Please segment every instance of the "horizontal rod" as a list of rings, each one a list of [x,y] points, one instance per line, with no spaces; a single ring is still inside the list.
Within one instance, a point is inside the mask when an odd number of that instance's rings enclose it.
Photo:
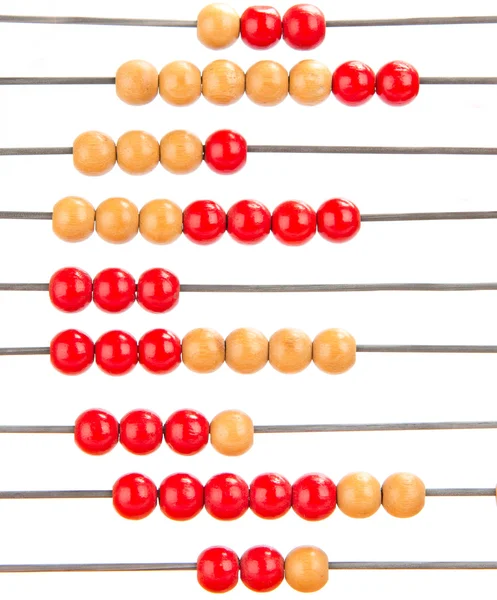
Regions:
[[[340,20],[326,21],[326,27],[356,27],[385,26],[412,26],[435,25],[464,25],[487,24],[493,24],[497,23],[497,16],[464,16],[456,17],[422,17],[404,18],[382,19]]]
[[[497,77],[420,77],[420,84],[429,85],[497,85]]]
[[[0,148],[0,156],[19,156],[42,155],[65,155],[74,153],[72,147],[35,147],[31,148]]]
[[[28,220],[52,220],[53,212],[38,212],[16,211],[0,211],[0,219],[5,219]]]
[[[458,488],[450,489],[446,488],[434,489],[426,489],[426,496],[435,497],[496,497],[496,487],[491,488]]]
[[[329,569],[340,570],[492,570],[497,569],[497,562],[466,562],[461,562],[329,562]]]
[[[290,153],[313,154],[359,154],[414,155],[497,155],[497,148],[465,147],[410,147],[358,146],[318,146],[296,145],[248,145],[248,152],[257,153]]]
[[[0,348],[0,356],[29,355],[50,355],[50,347],[20,347],[18,348]]]

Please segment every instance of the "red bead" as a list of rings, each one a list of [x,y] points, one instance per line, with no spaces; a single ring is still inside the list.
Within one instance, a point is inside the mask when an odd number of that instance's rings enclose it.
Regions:
[[[282,582],[284,578],[284,560],[282,555],[275,549],[267,546],[257,546],[251,548],[244,553],[240,560],[240,577],[245,586],[251,590],[257,592],[268,592],[277,588]]]
[[[137,302],[145,309],[155,313],[161,313],[169,311],[178,304],[180,291],[180,284],[178,279],[173,273],[161,268],[156,268],[145,271],[140,277],[137,286]]]
[[[273,519],[278,518],[284,515],[290,510],[292,502],[292,487],[288,480],[279,474],[273,473],[266,473],[256,477],[252,482],[250,486],[250,508],[257,516],[266,519]]]
[[[157,374],[165,374],[174,371],[181,362],[181,340],[173,333],[163,329],[154,329],[144,334],[139,342],[139,362],[147,371]]]
[[[300,477],[294,484],[292,490],[292,505],[295,512],[302,518],[311,521],[316,521],[321,520],[331,515],[334,511],[336,507],[336,487],[332,480],[324,475],[317,473],[313,473]]]
[[[105,411],[97,409],[84,411],[76,420],[74,430],[74,437],[76,445],[84,452],[91,455],[102,455],[107,453],[115,447],[118,442],[119,428],[118,422],[113,415]]]
[[[52,275],[49,284],[49,296],[52,303],[55,307],[64,312],[77,312],[82,310],[91,302],[92,296],[92,281],[89,275],[85,271],[75,268],[62,268]]]
[[[268,236],[271,229],[271,215],[268,209],[262,204],[252,200],[242,200],[233,205],[229,210],[227,214],[227,229],[232,238],[241,243],[248,244],[255,244],[260,242]]]
[[[120,423],[120,442],[131,453],[139,455],[144,455],[152,453],[159,448],[162,442],[162,423],[158,415],[150,411],[142,410],[134,410],[125,415]]]
[[[123,270],[115,268],[110,268],[102,271],[94,278],[93,285],[93,298],[94,302],[101,310],[112,313],[116,313],[121,312],[129,308],[135,302],[135,296],[136,284],[134,278],[127,272]]]
[[[197,579],[202,588],[210,592],[219,593],[229,592],[238,584],[239,562],[238,557],[234,551],[225,547],[212,547],[203,551],[199,556],[197,560]]]
[[[357,61],[349,61],[338,67],[333,74],[332,81],[332,91],[336,98],[346,105],[355,106],[361,105],[368,101],[375,93],[375,75],[372,69],[364,63]]]
[[[53,366],[59,371],[68,375],[73,375],[82,373],[90,367],[94,359],[94,345],[91,339],[85,334],[74,329],[70,329],[61,332],[52,339],[50,345],[50,359]]]
[[[112,375],[122,375],[132,371],[138,360],[138,349],[136,340],[129,334],[123,331],[116,330],[105,333],[99,338],[95,344],[95,359],[98,366],[105,372]]]
[[[408,63],[400,61],[393,61],[382,67],[378,72],[376,78],[376,90],[379,97],[386,103],[392,105],[400,106],[408,104],[418,95],[420,83],[419,75],[415,68]]]
[[[205,486],[205,506],[208,513],[215,518],[222,520],[233,520],[239,518],[248,510],[249,504],[249,490],[248,486],[244,480],[238,476],[230,473],[222,473],[211,478]]]
[[[178,521],[184,521],[193,518],[202,510],[204,502],[204,492],[203,487],[199,480],[192,476],[184,473],[177,473],[166,478],[161,484],[159,494],[159,503],[161,511],[169,518]]]
[[[272,229],[273,233],[278,240],[284,244],[296,246],[301,245],[307,242],[315,235],[316,229],[316,215],[313,209],[305,203],[296,201],[286,201],[277,206],[272,215]]]
[[[275,8],[268,6],[254,6],[246,9],[242,15],[240,23],[241,35],[242,40],[250,47],[254,49],[267,49],[272,47],[280,40],[282,33],[282,23],[280,15]]]
[[[361,223],[360,213],[358,209],[352,202],[337,198],[324,202],[317,211],[317,227],[318,231],[322,237],[329,241],[336,242],[344,242],[350,240],[358,233]]]
[[[226,215],[223,209],[215,202],[208,200],[200,200],[194,202],[187,206],[183,213],[183,232],[189,240],[202,245],[210,244],[218,240],[226,230]]]
[[[119,478],[113,486],[112,495],[114,508],[122,517],[132,520],[137,520],[145,518],[152,513],[156,506],[157,502],[157,490],[153,482],[146,476],[135,473],[132,473]]]
[[[237,172],[245,165],[247,157],[247,144],[245,139],[239,134],[229,130],[221,130],[214,133],[207,139],[205,144],[204,159],[208,166],[214,171],[221,174],[231,174]]]
[[[193,410],[186,409],[175,412],[166,421],[164,428],[165,441],[173,451],[183,455],[193,455],[199,452],[207,445],[209,437],[209,423],[205,417],[200,413]]]
[[[304,50],[309,50],[315,48],[321,44],[325,37],[326,31],[326,23],[324,15],[317,7],[309,4],[299,4],[288,9],[283,18],[283,37],[289,46],[295,49]]]

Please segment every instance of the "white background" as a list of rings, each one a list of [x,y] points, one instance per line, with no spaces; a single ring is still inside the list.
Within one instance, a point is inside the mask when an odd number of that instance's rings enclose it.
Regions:
[[[123,378],[111,378],[94,367],[82,377],[69,378],[54,372],[47,357],[1,358],[1,424],[71,424],[84,409],[101,406],[119,417],[139,406],[157,411],[164,420],[174,410],[191,406],[211,418],[225,408],[246,410],[256,424],[496,419],[494,356],[362,354],[351,372],[332,378],[312,366],[296,376],[280,375],[269,366],[257,375],[242,377],[224,366],[213,375],[195,375],[182,366],[169,376],[150,376],[139,367]],[[381,510],[371,519],[355,521],[338,512],[322,523],[308,523],[291,514],[269,523],[249,513],[236,522],[219,522],[204,514],[185,524],[168,521],[158,510],[141,522],[124,521],[113,510],[111,500],[3,501],[0,505],[0,563],[160,561],[192,561],[209,545],[226,544],[241,554],[253,544],[271,544],[285,554],[300,543],[323,547],[331,560],[497,560],[494,531],[497,521],[495,500],[428,498],[424,512],[412,520],[396,520]],[[331,245],[317,236],[304,247],[288,248],[271,239],[256,247],[236,245],[228,236],[204,249],[182,239],[167,247],[153,246],[139,237],[124,246],[111,246],[95,236],[80,245],[66,245],[52,234],[50,222],[22,221],[0,223],[0,281],[45,282],[58,267],[79,266],[94,276],[102,267],[122,267],[137,277],[145,270],[159,265],[174,271],[183,283],[295,283],[495,281],[496,227],[493,221],[365,224],[356,239],[345,245]],[[331,98],[318,107],[301,107],[290,99],[275,108],[260,108],[244,98],[232,107],[215,107],[203,99],[183,110],[166,105],[160,97],[145,107],[130,107],[117,100],[113,86],[7,87],[0,89],[0,146],[70,146],[78,133],[95,128],[116,138],[129,129],[145,129],[159,138],[170,129],[188,128],[204,139],[219,127],[239,130],[251,144],[443,145],[496,146],[496,87],[424,86],[417,100],[406,108],[391,108],[376,98],[353,110]],[[74,170],[70,156],[0,158],[1,210],[50,211],[57,200],[70,194],[85,197],[95,205],[110,196],[126,196],[140,207],[153,198],[170,198],[184,207],[195,199],[212,198],[227,210],[238,199],[255,198],[272,208],[291,197],[318,207],[323,200],[341,195],[355,202],[363,213],[495,209],[495,157],[433,157],[250,155],[246,168],[236,176],[220,177],[204,167],[182,178],[158,168],[150,175],[134,178],[115,169],[103,178],[86,178]],[[134,470],[150,476],[158,484],[168,474],[182,469],[205,481],[215,473],[230,470],[250,480],[259,473],[272,469],[292,480],[309,471],[322,471],[337,481],[350,470],[368,470],[381,481],[398,469],[417,473],[428,487],[492,487],[496,481],[494,432],[367,433],[257,436],[251,452],[233,460],[217,454],[210,447],[195,457],[180,457],[163,445],[152,457],[134,457],[119,447],[105,457],[89,457],[77,450],[70,436],[4,436],[0,438],[0,489],[109,489],[120,475]],[[150,328],[167,327],[181,336],[194,327],[213,327],[225,336],[234,328],[253,325],[268,336],[281,327],[299,327],[313,336],[327,327],[343,327],[360,343],[496,344],[495,292],[472,293],[390,293],[314,295],[183,295],[172,314],[150,315],[137,306],[120,315],[106,315],[92,306],[76,316],[56,312],[45,293],[2,293],[0,346],[47,345],[54,333],[74,326],[96,339],[105,330],[123,328],[138,337]],[[261,58],[273,58],[289,68],[304,58],[316,58],[333,69],[346,60],[362,60],[376,70],[393,59],[408,60],[425,76],[495,76],[495,26],[328,29],[325,43],[310,53],[297,53],[282,42],[270,51],[257,53],[240,42],[218,54],[199,45],[194,29],[121,28],[1,24],[0,29],[0,76],[112,76],[121,63],[137,57],[159,67],[175,59],[188,59],[202,68],[215,58],[231,58],[245,69]],[[91,599],[153,597],[206,598],[192,573],[1,575],[0,595],[11,598]],[[314,597],[408,599],[443,594],[459,600],[495,588],[495,572],[331,572],[329,585]],[[206,0],[183,2],[136,2],[0,0],[0,13],[173,18],[194,19]],[[353,2],[320,2],[328,19],[494,14],[494,0],[400,2],[357,0]],[[271,597],[297,597],[285,583]],[[252,594],[240,583],[230,597],[248,598]],[[273,2],[282,14],[291,3]],[[248,4],[234,1],[240,14]]]

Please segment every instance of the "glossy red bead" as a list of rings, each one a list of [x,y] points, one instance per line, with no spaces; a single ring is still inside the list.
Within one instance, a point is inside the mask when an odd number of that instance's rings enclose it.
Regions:
[[[207,139],[205,144],[204,159],[207,165],[214,171],[220,174],[231,174],[237,172],[245,165],[247,157],[247,144],[245,139],[239,134],[229,130],[221,130],[214,133]]]
[[[255,244],[260,242],[266,238],[269,234],[271,229],[271,214],[265,205],[252,200],[242,200],[233,205],[229,210],[227,214],[227,229],[230,236],[238,242],[246,244]]]
[[[308,50],[313,49],[320,45],[325,38],[326,30],[326,23],[324,15],[316,6],[308,4],[298,4],[287,10],[283,17],[283,37],[289,46],[295,49],[302,50]]]
[[[49,296],[52,303],[56,308],[64,312],[77,312],[82,310],[91,302],[92,296],[92,280],[88,273],[79,269],[70,267],[61,269],[53,274],[49,282]]]
[[[200,413],[193,410],[186,409],[177,411],[170,416],[167,420],[164,427],[164,434],[166,442],[172,450],[179,454],[191,456],[202,450],[207,445],[209,438],[209,423],[205,417]]]
[[[375,93],[375,75],[372,69],[365,64],[359,61],[349,61],[339,66],[333,74],[332,81],[332,92],[338,100],[347,105],[354,106],[362,105],[370,99]]]
[[[344,242],[350,240],[357,234],[360,229],[361,222],[360,213],[358,209],[352,202],[337,198],[324,202],[317,211],[317,228],[320,235],[328,241],[337,242]]]
[[[138,354],[140,363],[147,371],[157,374],[166,374],[175,370],[181,362],[181,340],[173,333],[163,329],[155,329],[145,333],[139,341],[139,350]]]
[[[294,483],[292,489],[292,506],[295,512],[302,518],[311,521],[317,521],[326,518],[332,514],[336,507],[336,487],[332,480],[324,475],[317,473],[312,473],[303,476]]]
[[[207,591],[215,593],[223,593],[231,590],[238,584],[239,566],[239,561],[238,557],[234,551],[225,547],[216,546],[204,550],[199,556],[197,560],[197,579],[199,584]]]
[[[138,361],[138,346],[136,340],[129,334],[123,331],[117,330],[104,333],[95,344],[95,361],[102,371],[112,375],[122,375],[131,371]]]
[[[229,473],[222,473],[213,477],[206,483],[204,492],[205,496],[205,506],[208,513],[212,516],[220,520],[233,520],[239,518],[248,510],[249,504],[249,488],[245,481],[239,476]]]
[[[400,106],[410,103],[419,93],[420,80],[419,75],[415,68],[408,63],[401,61],[393,61],[383,66],[378,72],[376,76],[376,91],[379,97],[386,103],[391,105]]]
[[[164,479],[160,486],[159,495],[159,503],[161,511],[169,518],[178,521],[183,521],[188,520],[196,516],[202,510],[204,502],[204,492],[203,487],[198,479],[188,474],[182,473],[176,473]]]
[[[158,415],[150,411],[144,410],[135,410],[126,414],[122,419],[120,423],[120,442],[129,452],[139,455],[144,455],[152,453],[159,448],[162,442],[162,423]]]
[[[282,21],[279,13],[275,8],[268,6],[254,6],[246,9],[241,16],[240,27],[241,38],[248,46],[254,49],[267,49],[272,47],[280,40],[282,33]]]
[[[94,279],[93,284],[93,298],[94,302],[101,310],[112,313],[116,313],[121,312],[129,308],[135,302],[135,296],[136,284],[134,278],[127,272],[123,270],[115,268],[110,268],[101,271]]]
[[[118,443],[119,431],[119,426],[118,422],[114,416],[107,412],[99,409],[92,409],[84,412],[76,420],[74,428],[74,439],[77,446],[84,452],[91,455],[102,455],[107,453],[113,449]]]
[[[130,473],[118,479],[113,487],[112,494],[114,508],[122,517],[132,520],[139,520],[144,518],[151,514],[155,508],[157,503],[157,490],[154,483],[147,477],[143,475],[135,473]]]
[[[309,241],[315,235],[316,229],[316,213],[310,206],[302,202],[294,201],[286,201],[277,206],[272,215],[272,229],[273,233],[278,240],[284,244],[294,246],[301,245]]]
[[[198,244],[205,245],[210,244],[216,241],[222,236],[226,229],[226,215],[223,209],[215,202],[208,200],[200,200],[194,202],[187,206],[183,213],[183,232],[188,239]]]
[[[73,375],[82,373],[90,367],[94,359],[94,345],[91,339],[85,334],[73,329],[69,329],[59,333],[51,340],[50,347],[50,359],[53,366],[59,371],[68,375]]]
[[[274,473],[265,473],[256,477],[252,482],[250,486],[250,508],[257,516],[266,519],[273,519],[281,517],[290,510],[292,502],[292,487],[289,481],[281,475]]]
[[[284,578],[284,560],[282,555],[275,549],[267,546],[257,546],[249,549],[243,554],[240,560],[240,577],[245,586],[251,590],[257,592],[268,592],[277,588],[282,582]]]
[[[142,307],[151,312],[158,313],[163,313],[169,311],[178,304],[180,292],[180,283],[177,277],[173,273],[161,268],[155,268],[146,271],[140,276],[137,286],[137,301]]]

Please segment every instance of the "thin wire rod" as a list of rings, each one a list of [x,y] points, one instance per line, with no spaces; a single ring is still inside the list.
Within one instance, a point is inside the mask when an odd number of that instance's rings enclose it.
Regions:
[[[32,148],[0,148],[0,156],[18,156],[41,155],[64,155],[73,153],[72,147],[37,147]]]
[[[497,77],[420,77],[420,84],[429,85],[497,85]]]
[[[463,488],[445,489],[447,488],[431,489],[426,489],[426,496],[435,497],[496,497],[496,487],[492,488],[475,488],[473,489]]]
[[[19,348],[0,348],[0,356],[29,355],[46,355],[50,354],[50,347],[21,347]]]
[[[40,426],[36,425],[18,426],[10,426],[0,425],[0,434],[69,434],[73,434],[75,427],[73,426]]]
[[[8,219],[31,220],[52,220],[53,212],[37,212],[15,211],[0,211],[0,219]]]
[[[329,562],[329,569],[340,570],[490,570],[497,569],[497,562],[466,562],[461,562]]]

